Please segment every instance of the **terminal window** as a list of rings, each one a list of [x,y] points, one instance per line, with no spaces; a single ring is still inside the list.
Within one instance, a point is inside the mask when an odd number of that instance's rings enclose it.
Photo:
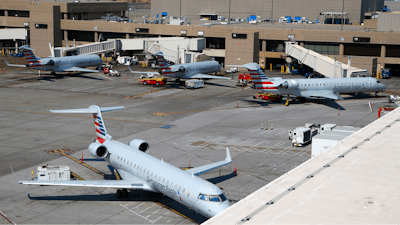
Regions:
[[[339,55],[339,44],[331,43],[323,43],[309,42],[304,44],[304,47],[311,50],[321,54],[332,55]]]

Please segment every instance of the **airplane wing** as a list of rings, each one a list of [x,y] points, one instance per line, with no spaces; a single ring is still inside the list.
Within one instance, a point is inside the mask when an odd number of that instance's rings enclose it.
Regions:
[[[226,148],[226,156],[225,160],[219,162],[213,163],[206,165],[185,170],[187,172],[193,174],[197,176],[215,169],[219,168],[232,162],[231,156],[230,155],[229,148]]]
[[[302,95],[304,97],[320,97],[327,98],[335,100],[339,100],[343,99],[338,92],[335,93],[331,91],[310,91],[305,94],[303,92]]]
[[[99,72],[98,70],[84,69],[86,68],[76,67],[71,67],[69,68],[64,70],[64,72],[72,72],[76,71],[83,72],[91,72],[95,73]]]
[[[128,66],[129,69],[131,73],[135,73],[146,74],[161,75],[157,72],[153,72],[141,71],[134,71]]]
[[[191,78],[202,78],[217,79],[232,79],[227,77],[218,76],[203,74],[196,74],[190,77]]]
[[[18,67],[26,67],[26,65],[22,65],[12,64],[8,63],[8,61],[4,60],[6,62],[7,66]]]
[[[64,186],[85,187],[100,187],[107,188],[128,189],[143,189],[144,185],[143,183],[129,181],[127,180],[66,180],[64,181],[19,181],[20,184],[40,185],[51,186]]]

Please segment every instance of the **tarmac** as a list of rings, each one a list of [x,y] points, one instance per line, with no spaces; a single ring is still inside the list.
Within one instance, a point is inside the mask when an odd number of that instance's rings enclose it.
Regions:
[[[131,75],[125,66],[116,66],[122,73],[122,77],[108,77],[101,73],[52,76],[44,73],[39,77],[37,73],[24,69],[13,69],[4,71],[4,57],[0,57],[2,72],[0,76],[0,146],[0,210],[2,215],[0,223],[32,223],[59,223],[160,224],[188,224],[205,222],[206,218],[162,195],[137,192],[131,192],[129,198],[121,200],[116,198],[114,189],[32,186],[18,184],[16,180],[29,180],[38,165],[69,165],[74,173],[84,179],[117,179],[106,162],[94,160],[85,149],[96,138],[91,115],[51,114],[50,109],[84,108],[91,105],[108,106],[126,106],[124,110],[104,113],[105,126],[114,139],[126,143],[133,139],[143,139],[150,143],[150,154],[178,167],[194,167],[225,159],[225,148],[230,147],[233,162],[219,170],[212,171],[200,176],[219,186],[233,204],[301,164],[310,159],[310,145],[303,147],[293,147],[288,137],[288,131],[307,123],[330,123],[363,127],[376,120],[378,107],[391,106],[385,93],[377,97],[366,95],[363,99],[345,95],[345,100],[335,101],[324,100],[318,103],[310,100],[304,103],[295,102],[286,108],[283,103],[271,103],[251,97],[257,92],[248,86],[237,88],[234,80],[206,80],[204,88],[191,90],[171,82],[164,86],[152,86],[140,84],[136,80],[139,75]],[[399,79],[393,78],[384,82],[392,92],[397,92]],[[295,76],[266,71],[267,77],[300,78]],[[132,66],[133,71],[148,69],[137,66]],[[373,107],[373,113],[368,107],[370,101]],[[234,176],[235,166],[239,175]],[[11,166],[16,177],[11,172]]]

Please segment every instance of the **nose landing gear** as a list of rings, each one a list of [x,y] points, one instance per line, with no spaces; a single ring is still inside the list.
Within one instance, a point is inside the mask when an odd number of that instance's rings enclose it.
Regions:
[[[116,193],[116,197],[119,199],[123,198],[127,198],[129,194],[128,195],[128,190],[126,189],[118,189]]]

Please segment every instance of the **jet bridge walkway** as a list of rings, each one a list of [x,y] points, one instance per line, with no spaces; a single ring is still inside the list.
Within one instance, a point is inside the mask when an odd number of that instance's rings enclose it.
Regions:
[[[361,74],[365,75],[368,71],[364,69],[360,69],[341,62],[331,58],[327,56],[322,55],[314,51],[305,48],[301,46],[294,42],[286,42],[285,56],[296,59],[300,63],[307,65],[315,71],[329,78],[340,78],[353,77]]]

